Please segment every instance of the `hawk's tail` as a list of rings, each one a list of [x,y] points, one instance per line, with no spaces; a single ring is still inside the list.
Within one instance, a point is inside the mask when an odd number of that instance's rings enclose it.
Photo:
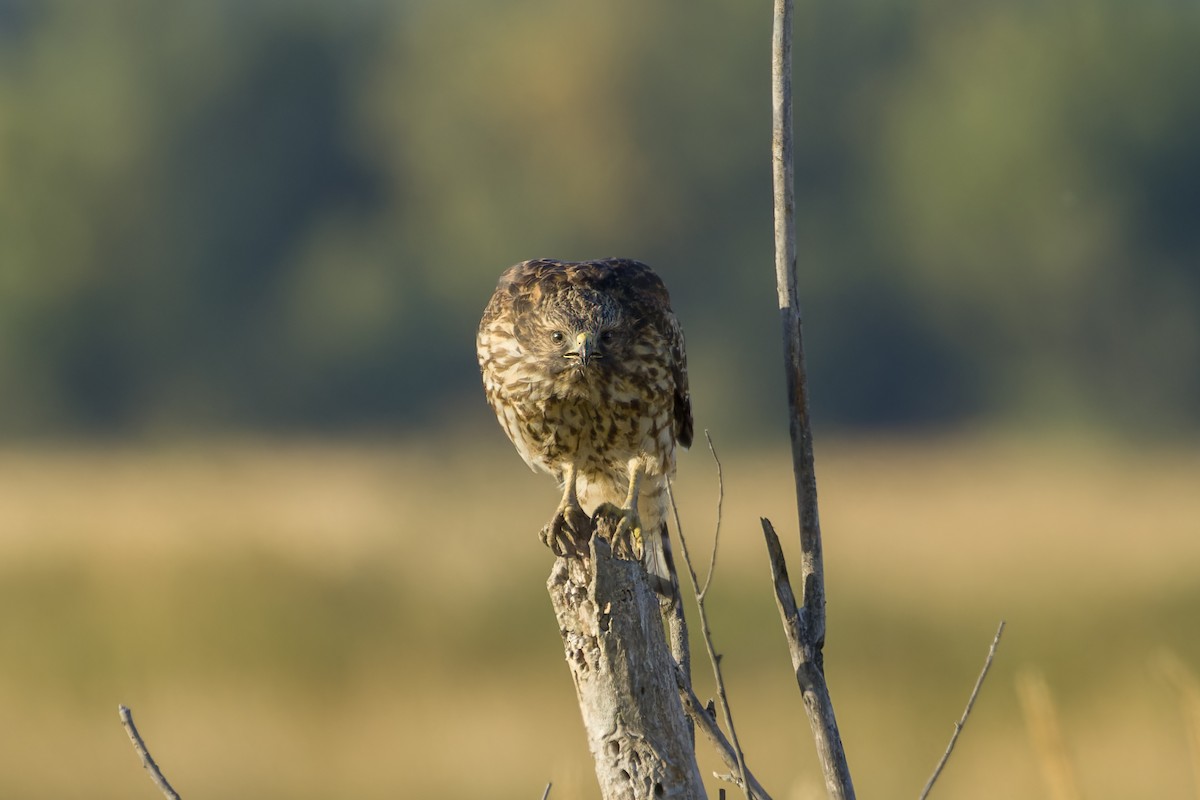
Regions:
[[[679,584],[668,532],[667,524],[665,519],[651,535],[644,537],[643,563],[649,576],[651,587],[659,594],[668,599],[676,600],[680,598]]]
[[[660,597],[660,608],[666,625],[671,654],[690,683],[691,677],[689,640],[682,599],[667,527],[665,519],[654,533],[645,539],[643,561],[653,588]]]

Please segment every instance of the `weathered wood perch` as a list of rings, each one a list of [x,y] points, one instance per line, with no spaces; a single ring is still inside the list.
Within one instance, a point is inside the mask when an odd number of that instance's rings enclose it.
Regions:
[[[664,635],[659,599],[649,585],[640,562],[614,557],[612,547],[613,521],[599,514],[586,538],[587,556],[557,558],[547,583],[563,642],[566,660],[572,674],[602,797],[606,800],[655,800],[659,798],[706,798],[696,759],[691,731],[681,703],[675,663]]]

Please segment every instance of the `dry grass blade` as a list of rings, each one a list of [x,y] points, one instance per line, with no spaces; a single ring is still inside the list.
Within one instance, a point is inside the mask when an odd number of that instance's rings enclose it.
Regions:
[[[925,800],[947,763],[978,696],[983,683],[992,665],[1000,639],[1006,624],[1002,619],[999,625],[991,644],[984,664],[971,693],[961,718],[955,724],[955,730],[943,755],[919,796],[919,800]]]
[[[1200,680],[1175,653],[1163,652],[1158,659],[1158,669],[1179,696],[1180,706],[1186,729],[1196,797],[1200,799]]]
[[[1083,800],[1074,771],[1069,761],[1056,709],[1046,680],[1040,672],[1026,670],[1017,676],[1017,691],[1033,748],[1039,762],[1050,800]]]

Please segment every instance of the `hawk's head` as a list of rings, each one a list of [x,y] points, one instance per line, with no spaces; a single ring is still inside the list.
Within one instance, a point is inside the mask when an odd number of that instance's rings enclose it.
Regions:
[[[605,375],[619,370],[632,345],[635,323],[624,308],[607,294],[586,288],[570,286],[543,298],[542,302],[519,320],[516,333],[528,358],[534,360],[547,375],[557,381],[580,383],[603,379]]]

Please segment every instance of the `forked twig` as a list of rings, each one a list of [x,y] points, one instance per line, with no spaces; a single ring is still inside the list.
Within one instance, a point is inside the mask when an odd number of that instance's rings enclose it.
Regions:
[[[823,670],[822,641],[815,638],[811,616],[807,607],[798,607],[788,574],[786,563],[778,536],[769,520],[761,517],[777,607],[780,614],[796,680],[800,690],[826,783],[826,789],[831,800],[851,800],[855,797]],[[801,562],[805,585],[813,577]]]
[[[984,681],[992,665],[1006,622],[1001,620],[990,647],[984,664],[971,693],[961,718],[955,724],[955,730],[944,753],[920,794],[919,800],[925,800],[949,759],[959,737],[972,710]]]
[[[174,790],[164,776],[149,752],[134,723],[130,709],[123,705],[119,705],[119,716],[136,752],[140,758],[151,779],[168,800],[180,800],[180,796]]]
[[[673,494],[670,482],[667,482],[667,493],[672,509],[680,542],[680,546],[696,600],[701,626],[702,634],[713,670],[717,694],[736,756],[737,767],[740,775],[745,776],[747,772],[744,755],[738,739],[729,705],[719,657],[716,653],[705,606],[704,596],[701,592],[682,527],[678,509]],[[747,800],[752,800],[750,788],[744,779],[741,784]]]

